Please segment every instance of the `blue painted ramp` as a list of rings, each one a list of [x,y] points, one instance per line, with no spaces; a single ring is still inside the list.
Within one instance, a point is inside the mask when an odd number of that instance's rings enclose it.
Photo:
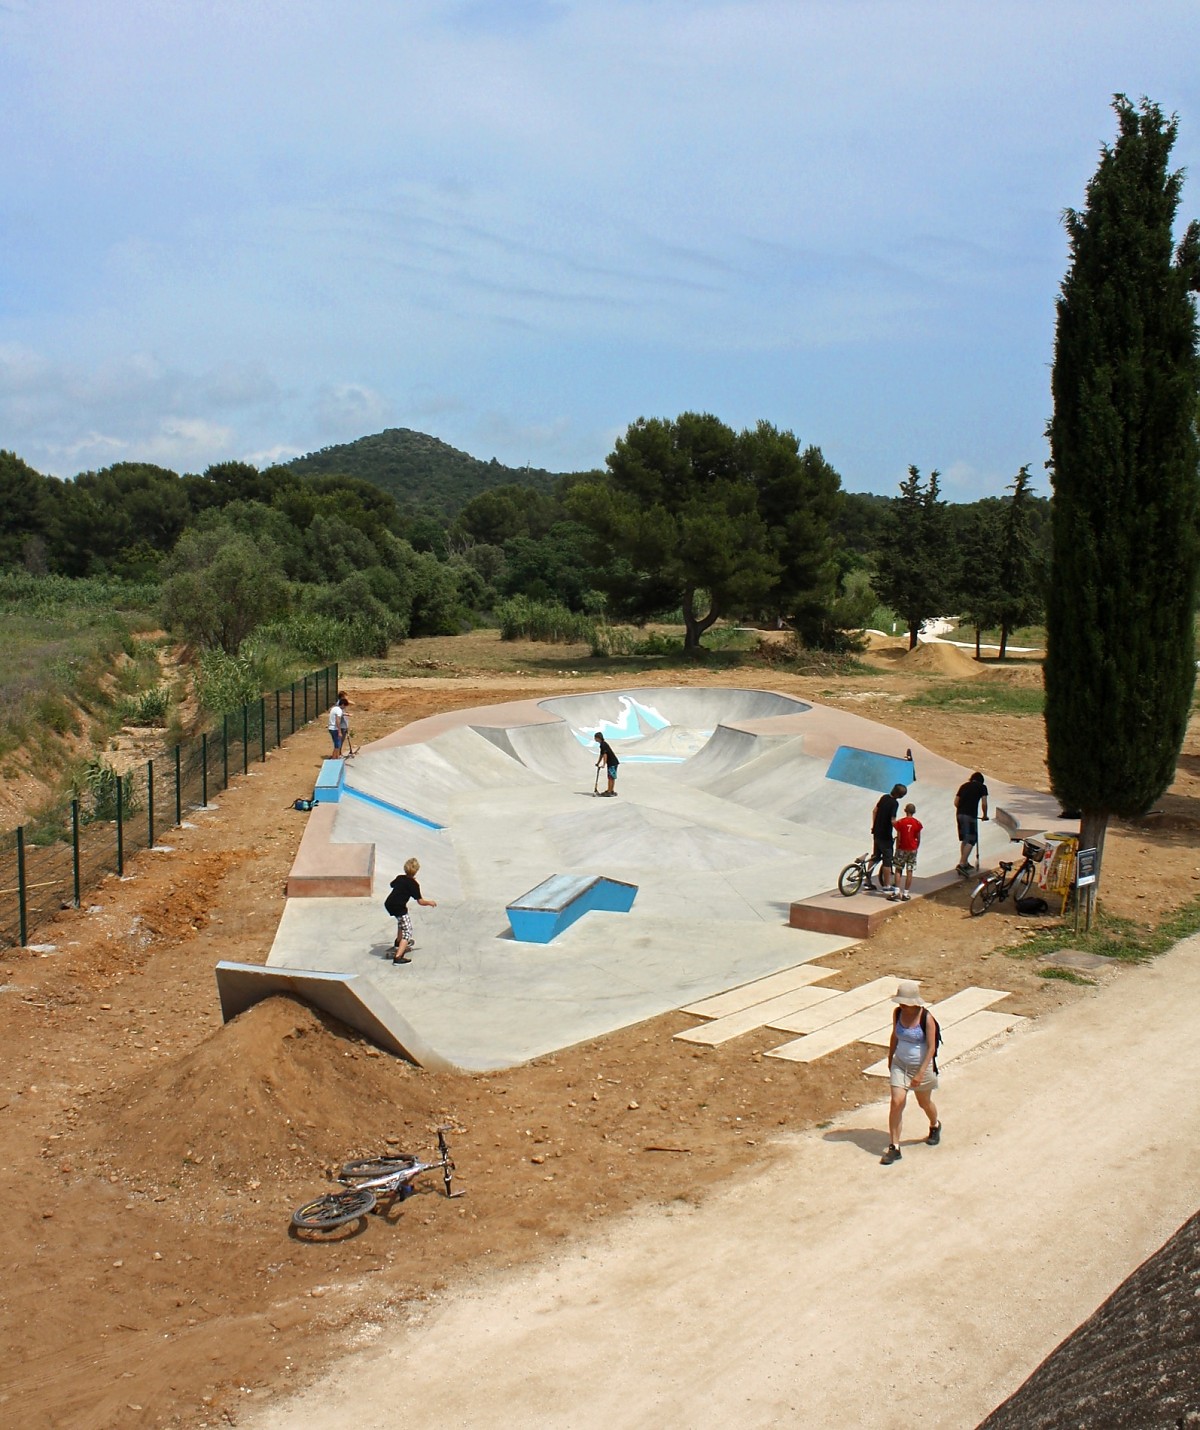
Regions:
[[[506,907],[514,936],[518,941],[542,944],[548,943],[585,913],[591,911],[629,912],[637,892],[637,886],[601,876],[581,876],[553,875]]]
[[[827,778],[875,791],[886,792],[898,783],[910,786],[916,781],[915,768],[911,759],[896,757],[848,746],[841,746],[835,753],[826,772]]]

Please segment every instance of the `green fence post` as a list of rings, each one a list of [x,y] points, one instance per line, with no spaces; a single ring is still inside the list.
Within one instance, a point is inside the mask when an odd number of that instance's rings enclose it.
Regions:
[[[79,802],[76,798],[71,800],[72,828],[73,880],[73,906],[78,909],[81,902],[80,838]]]
[[[265,762],[266,746],[266,702],[265,696],[260,698],[259,705],[260,762]]]
[[[24,826],[16,828],[16,837],[18,892],[19,924],[19,941],[21,946],[26,946],[28,933],[27,920],[27,900],[24,837]]]
[[[208,803],[208,734],[203,732],[202,737],[202,807],[207,807]]]
[[[296,697],[295,682],[292,681],[290,691],[290,703],[291,709],[289,734],[294,734],[296,726]]]
[[[147,764],[147,799],[148,821],[148,847],[153,847],[155,841],[154,834],[154,763],[151,759]]]
[[[119,877],[123,877],[123,819],[124,785],[123,776],[116,775],[116,820],[117,842],[117,871]]]
[[[243,774],[248,774],[248,752],[249,730],[249,705],[245,704],[242,709],[242,736],[243,758]]]
[[[281,729],[281,692],[277,689],[275,693],[275,746],[277,747],[282,744]]]
[[[223,761],[223,780],[222,789],[227,789],[229,782],[228,737],[228,713],[223,714],[222,731]]]
[[[175,822],[177,826],[182,823],[182,802],[181,781],[182,777],[181,764],[181,746],[177,744],[174,749],[175,783],[175,805],[176,817]]]

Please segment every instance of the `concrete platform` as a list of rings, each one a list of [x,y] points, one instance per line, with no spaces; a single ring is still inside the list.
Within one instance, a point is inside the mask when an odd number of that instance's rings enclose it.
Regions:
[[[692,687],[598,692],[451,712],[414,723],[366,747],[344,768],[339,801],[314,808],[291,876],[288,901],[268,960],[270,967],[367,976],[404,1027],[445,1064],[473,1070],[505,1067],[807,964],[846,945],[855,935],[790,927],[792,906],[827,894],[841,868],[862,852],[878,792],[830,777],[831,761],[844,748],[877,753],[883,766],[912,755],[918,776],[909,789],[925,827],[921,857],[924,878],[948,877],[958,857],[952,795],[969,772],[914,743],[906,733],[770,691]],[[544,946],[514,940],[504,911],[516,892],[533,888],[552,871],[571,877],[606,876],[638,887],[636,906],[627,914],[591,913]],[[381,907],[392,877],[415,855],[423,892],[438,908],[412,908],[417,944],[409,966],[387,962],[395,926]],[[596,730],[603,732],[621,758],[617,800],[593,797]],[[1048,825],[1062,826],[1054,800],[1022,792],[1019,817],[1027,824],[1043,805]],[[998,822],[982,826],[985,861],[1008,851],[1007,831]],[[993,809],[1004,808],[1008,787],[990,780]],[[904,910],[875,898],[882,918]]]

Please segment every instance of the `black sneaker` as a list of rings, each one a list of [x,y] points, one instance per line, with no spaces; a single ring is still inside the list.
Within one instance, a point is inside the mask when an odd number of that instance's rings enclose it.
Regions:
[[[972,871],[969,865],[961,865],[956,866],[956,873],[960,876],[965,877],[969,877]]]
[[[894,1145],[889,1145],[886,1152],[881,1159],[881,1164],[887,1166],[901,1159],[902,1155],[899,1147]]]
[[[927,1145],[933,1146],[937,1146],[940,1142],[941,1137],[942,1125],[940,1121],[932,1126],[926,1139]]]

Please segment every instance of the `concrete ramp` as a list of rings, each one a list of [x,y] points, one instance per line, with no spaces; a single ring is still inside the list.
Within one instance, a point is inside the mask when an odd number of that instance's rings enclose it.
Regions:
[[[268,961],[272,974],[313,979],[311,997],[343,999],[329,1011],[366,1030],[371,1016],[384,1031],[367,1034],[424,1064],[473,1070],[507,1067],[787,969],[839,948],[897,911],[882,900],[829,898],[840,869],[868,848],[872,807],[910,738],[852,713],[815,706],[775,692],[698,686],[601,691],[450,711],[412,723],[363,748],[345,768],[342,798],[313,810],[299,875],[343,875],[336,887],[321,881],[286,904]],[[594,910],[543,946],[514,941],[505,908],[554,873],[572,881],[616,880],[639,889],[629,913]],[[918,894],[953,876],[958,850],[952,797],[968,771],[914,744],[920,782],[912,793],[925,829],[914,887]],[[393,966],[389,956],[395,925],[382,908],[388,885],[410,857],[419,859],[421,891],[438,906],[412,908],[416,939],[411,965]],[[596,729],[606,733],[622,759],[616,799],[593,799]],[[1008,850],[1005,812],[1016,792],[992,785],[995,820],[981,827],[985,860]],[[829,776],[830,764],[845,747],[865,753],[875,789]],[[1020,823],[1027,829],[1042,806],[1032,794],[1020,804]],[[337,986],[352,991],[366,1012],[351,1014]]]
[[[434,1071],[464,1072],[428,1046],[365,976],[360,974],[266,967],[221,960],[215,970],[223,1022],[227,1022],[269,996],[288,994],[329,1014],[391,1053]]]
[[[806,714],[812,707],[801,701],[775,692],[726,688],[697,687],[647,688],[556,697],[539,702],[540,707],[579,729],[600,730],[608,740],[638,738],[670,724],[710,730],[720,724]]]

